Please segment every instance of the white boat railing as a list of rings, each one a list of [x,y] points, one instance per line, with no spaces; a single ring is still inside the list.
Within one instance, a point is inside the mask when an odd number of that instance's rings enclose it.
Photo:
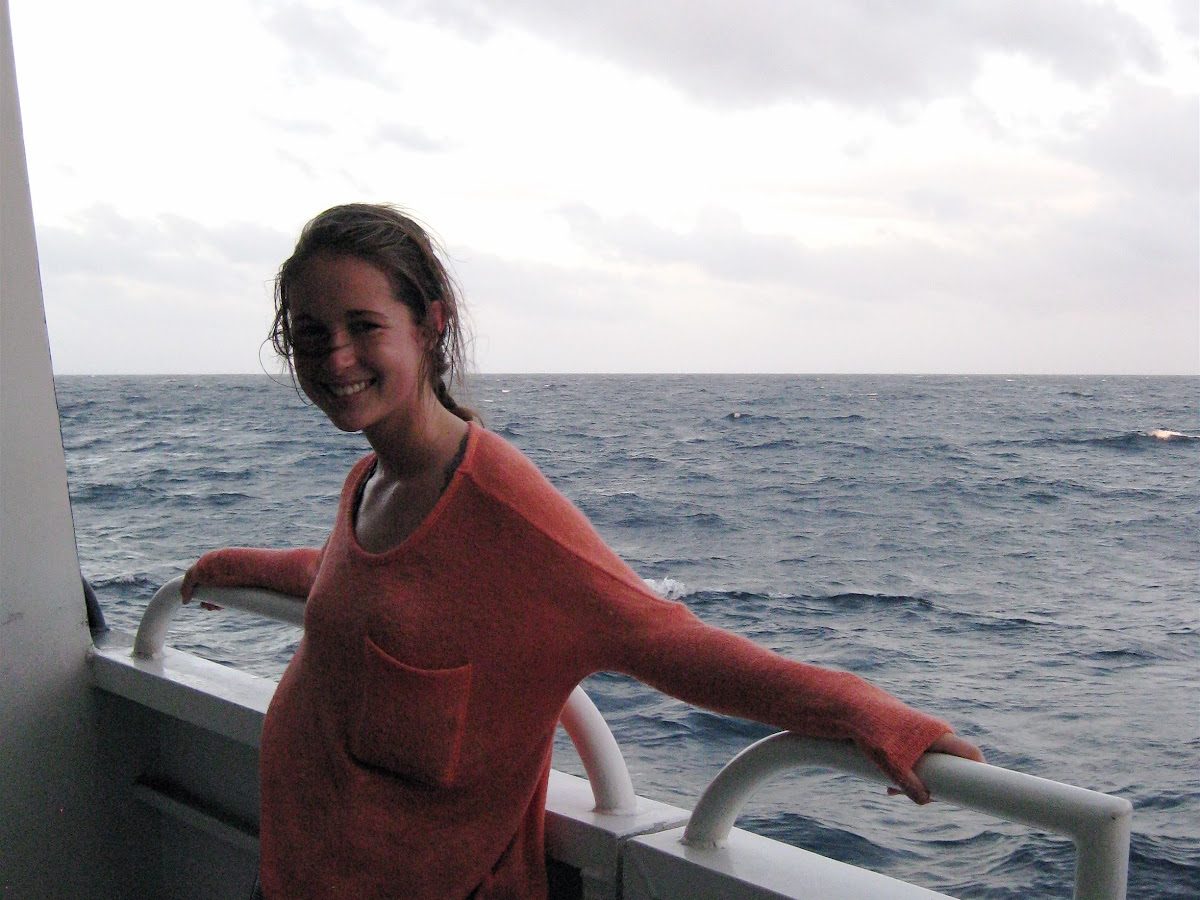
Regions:
[[[595,812],[611,815],[634,815],[638,802],[625,761],[617,743],[601,714],[581,687],[577,686],[571,694],[561,715],[560,722],[575,746],[590,783],[595,801]],[[305,603],[303,599],[272,591],[252,588],[222,588],[203,586],[196,590],[192,601],[236,609],[302,627]],[[181,587],[184,578],[180,576],[167,582],[155,593],[143,615],[134,642],[133,655],[144,660],[162,657],[168,629],[175,615],[182,605]]]
[[[1077,849],[1074,896],[1080,900],[1122,900],[1126,896],[1132,805],[1125,799],[957,757],[932,753],[924,755],[914,768],[934,798],[1009,820],[1072,837]],[[801,766],[822,766],[852,773],[888,784],[888,778],[851,743],[808,738],[783,732],[762,739],[735,756],[721,771],[701,797],[684,832],[683,843],[698,850],[719,847],[727,837],[743,805],[762,784],[777,774]]]
[[[1124,799],[953,756],[933,753],[924,755],[914,768],[935,799],[1069,837],[1076,844],[1075,897],[1079,900],[1123,900],[1126,894],[1132,806]],[[626,892],[631,897],[660,896],[637,885],[661,880],[669,885],[681,876],[670,859],[685,858],[690,871],[708,870],[725,879],[745,866],[729,866],[725,844],[741,832],[730,832],[743,805],[767,780],[784,771],[803,766],[829,767],[888,784],[886,776],[851,743],[813,739],[785,732],[758,741],[733,758],[703,793],[686,826],[673,828],[664,819],[656,833],[636,831],[617,841],[626,860]],[[603,717],[581,688],[575,687],[560,720],[574,744],[588,776],[596,813],[621,816],[632,822],[640,807],[623,756]],[[792,896],[793,880],[802,870],[813,878],[823,864],[834,882],[846,888],[840,896],[868,897],[893,896],[902,886],[916,896],[932,893],[861,870],[808,854],[785,845],[775,845],[764,859],[751,859],[765,881],[775,877],[776,862],[789,889],[751,887],[751,881],[739,880],[734,896]],[[196,590],[195,601],[238,609],[299,626],[303,624],[304,600],[267,590],[203,587]],[[162,658],[167,631],[182,602],[180,576],[165,584],[148,604],[134,642],[133,656],[143,659]],[[750,859],[758,850],[742,846],[739,852]],[[610,896],[607,889],[593,896]]]

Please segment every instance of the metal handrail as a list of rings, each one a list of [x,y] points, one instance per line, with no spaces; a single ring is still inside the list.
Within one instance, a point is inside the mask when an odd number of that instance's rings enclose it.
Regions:
[[[561,714],[560,722],[575,746],[588,777],[595,801],[595,812],[613,815],[633,815],[637,810],[637,798],[624,758],[616,741],[601,714],[581,687],[575,686]],[[194,592],[194,601],[237,609],[303,627],[304,599],[264,589],[200,586]],[[162,656],[168,629],[175,614],[182,605],[181,587],[184,578],[180,576],[165,583],[151,599],[143,615],[134,641],[133,654],[136,658],[153,659]]]
[[[1071,837],[1077,848],[1074,897],[1078,900],[1123,900],[1126,894],[1132,806],[1124,799],[949,755],[929,752],[913,767],[934,798]],[[887,776],[851,743],[808,738],[786,731],[762,739],[734,756],[703,793],[686,827],[682,843],[698,848],[720,847],[745,802],[763,783],[778,773],[803,765],[815,765],[848,772],[888,784]]]
[[[200,585],[194,593],[194,600],[199,603],[210,603],[218,606],[233,608],[297,626],[302,627],[305,601],[301,598],[273,591],[251,588],[221,588]],[[164,584],[152,597],[143,615],[136,635],[132,652],[135,657],[149,659],[161,657],[168,629],[176,613],[183,604],[181,589],[184,576],[177,576]]]

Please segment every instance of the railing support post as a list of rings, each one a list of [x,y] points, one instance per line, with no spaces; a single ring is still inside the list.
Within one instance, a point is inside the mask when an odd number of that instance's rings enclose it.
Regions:
[[[627,767],[619,746],[598,709],[581,687],[575,686],[559,720],[576,747],[593,790],[597,812],[616,815],[633,815],[637,810],[637,799]]]
[[[631,815],[637,811],[637,799],[626,764],[616,741],[601,714],[581,687],[577,686],[572,692],[564,708],[560,721],[576,748],[591,784],[597,812],[614,815]],[[304,599],[262,589],[201,587],[196,590],[194,602],[205,602],[253,613],[303,627]],[[167,632],[175,614],[182,605],[181,587],[184,577],[180,576],[165,583],[150,600],[135,637],[133,655],[142,659],[154,659],[162,656]]]
[[[1079,900],[1123,900],[1126,892],[1132,808],[1128,800],[944,754],[929,753],[917,763],[915,770],[935,798],[1073,838],[1077,849],[1075,897]],[[683,843],[700,848],[718,846],[724,841],[744,803],[765,781],[781,771],[808,764],[850,772],[887,784],[887,777],[849,742],[819,740],[785,732],[766,737],[736,755],[702,794],[685,831]]]

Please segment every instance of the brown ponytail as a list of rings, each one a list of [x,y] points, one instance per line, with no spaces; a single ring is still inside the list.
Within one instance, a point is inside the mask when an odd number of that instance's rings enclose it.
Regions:
[[[465,421],[480,421],[479,417],[475,411],[469,408],[460,406],[450,393],[443,378],[438,377],[435,388],[435,394],[439,402],[447,409]]]

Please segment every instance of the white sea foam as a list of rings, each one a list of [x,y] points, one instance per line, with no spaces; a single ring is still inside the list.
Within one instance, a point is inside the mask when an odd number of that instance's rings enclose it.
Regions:
[[[670,577],[665,577],[661,579],[643,579],[648,587],[653,591],[668,600],[678,600],[687,595],[688,591],[686,585],[679,581]]]

